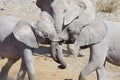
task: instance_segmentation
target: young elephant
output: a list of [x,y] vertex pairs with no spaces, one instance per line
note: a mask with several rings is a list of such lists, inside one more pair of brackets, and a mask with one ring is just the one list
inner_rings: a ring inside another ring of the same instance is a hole
[[[60,39],[64,40],[68,43],[74,43],[80,46],[85,47],[89,47],[90,49],[90,57],[89,62],[85,68],[85,70],[84,68],[80,74],[79,79],[80,80],[85,80],[85,79],[91,72],[96,71],[98,75],[97,74],[98,80],[104,80],[105,75],[104,71],[104,67],[105,61],[107,61],[115,65],[120,66],[120,23],[107,21],[98,19],[95,19],[89,24],[83,26],[83,24],[81,27],[81,22],[80,24],[78,20],[74,21],[69,25],[67,27],[61,34]],[[74,25],[74,29],[73,27]]]
[[[56,32],[53,27],[54,27],[54,21],[50,15],[45,12],[42,12],[40,16],[41,17],[40,20],[37,21],[35,25],[32,25],[27,22],[23,21],[22,20],[10,15],[9,16],[5,16],[1,18],[0,19],[0,25],[1,29],[0,34],[0,56],[3,58],[8,58],[8,62],[4,65],[2,69],[1,68],[0,80],[6,80],[8,75],[8,72],[11,66],[20,58],[22,58],[22,61],[19,73],[18,72],[17,80],[23,80],[26,72],[27,71],[29,79],[30,80],[36,80],[34,68],[33,64],[32,53],[34,48],[38,48],[38,42],[42,44],[43,43],[41,39],[46,40],[46,39],[52,41],[52,37],[53,39],[55,35],[56,37]],[[45,43],[49,43],[49,44],[51,43],[47,42]],[[40,27],[43,26],[45,27]]]
[[[95,10],[91,1],[89,0],[37,0],[36,3],[36,4],[42,11],[46,11],[53,16],[53,17],[55,21],[55,26],[54,26],[58,34],[59,35],[62,30],[66,27],[66,25],[70,24],[70,23],[83,13],[84,15],[81,16],[82,19],[80,20],[82,21],[86,18],[88,18],[89,21],[93,19],[94,19],[95,15],[95,13],[94,15]],[[69,56],[73,56],[74,57],[78,55],[78,51],[77,52],[74,46],[76,45],[72,44],[67,44],[68,54]],[[79,55],[84,55],[80,53],[81,51],[79,53],[81,54]],[[90,13],[92,14],[87,14]],[[84,11],[86,12],[83,12]]]

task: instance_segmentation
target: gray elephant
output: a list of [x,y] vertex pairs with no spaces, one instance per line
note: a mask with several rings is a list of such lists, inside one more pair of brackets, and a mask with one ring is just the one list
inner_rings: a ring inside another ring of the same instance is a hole
[[[57,1],[59,0],[54,0],[51,5],[53,10],[53,16],[55,20],[55,27],[58,33],[60,33],[66,26],[79,17],[80,17],[81,20],[80,21],[84,22],[84,21],[87,23],[83,23],[85,24],[90,22],[90,21],[94,20],[95,16],[95,7],[94,7],[92,2],[89,0],[61,0]],[[87,21],[86,20],[87,17]],[[89,14],[90,13],[92,14]]]
[[[84,26],[79,23],[79,19],[72,22],[72,23],[65,28],[61,34],[60,39],[66,41],[66,43],[74,43],[80,46],[85,47],[89,47],[90,49],[90,55],[89,62],[85,68],[85,70],[84,68],[80,74],[79,79],[80,80],[85,80],[85,79],[88,75],[94,71],[98,72],[97,73],[97,76],[98,80],[104,80],[105,74],[104,70],[105,62],[106,61],[107,61],[117,66],[120,66],[120,52],[119,54],[120,48],[120,30],[120,23],[118,22],[114,22],[98,19],[93,20],[90,24],[84,25]],[[73,27],[74,25],[74,29]]]
[[[39,6],[37,7],[43,8],[42,10],[42,11],[46,11],[50,13],[49,14],[53,13],[52,15],[55,21],[55,28],[57,32],[58,36],[60,33],[65,27],[78,18],[80,19],[79,21],[83,23],[83,25],[89,24],[91,21],[95,19],[95,8],[93,4],[90,0],[49,0],[49,3],[48,0],[43,0],[45,1],[40,0],[37,0],[37,3],[35,3]],[[65,68],[67,67],[66,63],[63,59],[63,57],[61,53],[62,53],[62,50],[59,50],[63,47],[60,45],[59,46],[59,48],[55,47],[55,49],[53,45],[52,50],[52,56],[55,61],[61,64],[59,67],[60,68]],[[71,43],[68,47],[70,52],[70,49],[73,54],[77,55],[77,53],[73,46],[75,45],[72,44],[71,46]],[[58,43],[54,42],[54,43],[51,44],[54,45],[56,45],[54,44],[58,45]],[[48,5],[47,6],[45,5],[44,4],[47,2]],[[58,51],[59,54],[56,53],[55,50]],[[42,5],[45,6],[46,8],[41,7],[43,6]],[[52,40],[55,41],[57,41],[57,37],[56,40]],[[62,44],[60,41],[59,44],[60,44]],[[51,9],[53,12],[50,11]],[[41,1],[41,3],[39,2]],[[38,4],[42,4],[40,5]],[[46,10],[50,10],[48,11]],[[42,3],[43,1],[43,4]],[[89,14],[90,13],[92,14]]]
[[[52,4],[51,2],[51,7],[53,11],[53,17],[55,21],[55,28],[57,32],[57,33],[59,37],[59,33],[60,35],[62,30],[63,31],[66,26],[69,25],[74,21],[79,18],[79,22],[83,24],[81,25],[86,25],[90,23],[91,21],[95,19],[96,15],[95,7],[91,1],[89,0],[53,0]],[[77,53],[75,49],[72,49],[73,48],[74,48],[72,43],[72,45],[69,43],[70,44],[69,48],[71,48],[70,50],[76,55]],[[63,57],[62,59],[62,56],[58,56],[60,57],[59,60],[60,62],[61,60],[61,64],[64,65],[65,68]],[[55,41],[57,41],[56,39]],[[74,26],[73,27],[74,29]]]
[[[90,23],[88,22],[92,21],[95,17],[95,8],[93,4],[90,0],[58,0],[60,1],[56,0],[53,0],[52,4],[51,5],[51,6],[53,10],[53,16],[55,20],[55,28],[58,34],[68,25],[72,23],[71,22],[78,18],[79,17],[81,18],[80,22],[87,22],[85,23],[84,24]],[[73,46],[75,44],[69,44],[68,47],[74,55],[78,55],[78,51],[77,53]],[[72,46],[73,48],[73,49],[71,48]],[[80,55],[82,55],[81,53]],[[89,14],[90,13],[92,14]],[[87,21],[86,20],[87,18]]]
[[[47,12],[50,14],[51,14],[51,17],[52,15],[55,20],[55,28],[58,34],[62,31],[62,27],[63,28],[66,26],[62,26],[63,22],[63,16],[62,15],[65,13],[63,13],[64,11],[65,10],[62,10],[66,8],[63,6],[65,8],[62,8],[61,9],[61,4],[64,5],[67,5],[65,4],[67,3],[63,4],[62,3],[63,1],[64,0],[60,0],[60,3],[58,0],[56,3],[56,0],[37,0],[36,4],[42,11],[46,11]],[[74,57],[78,55],[78,51],[75,51],[77,50],[73,47],[76,45],[72,44],[67,44],[68,54],[69,56]],[[53,7],[52,4],[57,4],[57,5]],[[59,13],[60,9],[62,11]],[[66,1],[69,2],[67,0],[65,0],[66,3]],[[53,9],[57,8],[56,9],[56,10]],[[60,14],[61,14],[62,14],[61,16]]]
[[[17,80],[23,80],[26,72],[27,71],[29,79],[30,80],[36,80],[34,68],[33,64],[32,53],[34,48],[38,48],[38,43],[43,44],[50,44],[50,43],[54,37],[55,39],[56,34],[57,34],[54,28],[51,27],[54,27],[54,21],[51,16],[47,13],[46,12],[42,12],[40,15],[40,21],[39,19],[36,23],[35,21],[35,25],[31,25],[31,23],[27,22],[26,22],[11,15],[2,17],[0,19],[0,25],[1,29],[0,34],[0,56],[3,58],[8,58],[8,60],[6,64],[5,64],[1,70],[0,77],[1,80],[6,80],[8,75],[8,72],[12,65],[20,58],[22,59],[22,61],[19,73],[18,72]],[[57,47],[59,47],[58,45]]]

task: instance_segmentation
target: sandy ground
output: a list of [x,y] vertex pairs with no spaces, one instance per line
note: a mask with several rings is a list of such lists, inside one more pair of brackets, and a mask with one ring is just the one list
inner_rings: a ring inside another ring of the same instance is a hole
[[[57,68],[57,66],[60,64],[55,63],[50,57],[50,50],[49,46],[42,46],[38,52],[40,53],[37,53],[37,56],[34,56],[34,63],[36,74],[37,80],[77,80],[80,72],[85,66],[87,64],[89,57],[89,50],[88,48],[86,52],[86,56],[82,57],[78,57],[74,58],[64,57],[66,61],[68,64],[68,65],[67,69],[63,69],[63,70]],[[9,72],[9,77],[14,80],[16,80],[16,78],[20,65],[20,61],[22,60],[19,60],[19,61],[15,63],[12,67]],[[120,73],[120,68],[120,67],[115,66],[111,64],[107,63],[106,66],[107,71],[115,72],[119,72]],[[106,80],[120,80],[120,75],[120,74],[114,77],[115,73],[110,73],[112,74],[107,75],[107,78],[110,78]],[[96,73],[94,72],[88,76],[87,79],[88,80],[97,80],[96,75]],[[3,59],[5,60],[1,60],[0,63],[0,68],[4,65],[7,60],[8,59]],[[26,74],[25,80],[28,80],[28,78]],[[64,49],[65,53],[66,53],[66,49],[65,48],[66,46],[64,46]],[[66,55],[68,54],[64,54],[65,55]]]

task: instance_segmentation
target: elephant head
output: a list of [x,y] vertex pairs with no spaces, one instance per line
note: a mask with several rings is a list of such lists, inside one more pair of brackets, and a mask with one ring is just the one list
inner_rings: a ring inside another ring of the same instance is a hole
[[66,64],[64,60],[62,58],[62,48],[57,39],[59,39],[56,37],[58,37],[54,27],[54,21],[52,17],[46,12],[43,11],[42,13],[41,11],[40,18],[35,24],[35,25],[32,26],[31,24],[27,23],[24,21],[19,21],[16,25],[13,31],[13,33],[16,38],[16,39],[30,47],[35,48],[39,47],[38,46],[38,41],[42,42],[38,39],[42,39],[41,38],[44,40],[46,39],[48,40],[49,38],[51,45],[51,52],[52,50],[51,54],[52,53],[51,55],[52,57],[56,62],[62,64],[58,67],[62,68],[66,68]]
[[[60,39],[64,40],[68,43],[74,43],[79,46],[87,46],[92,45],[98,43],[102,40],[103,40],[107,33],[107,28],[103,21],[99,20],[95,20],[89,24],[85,25],[86,26],[81,26],[81,25],[76,22],[78,21],[74,22],[74,24],[71,23],[71,25],[67,26],[63,31],[60,36]],[[72,27],[73,25],[74,27],[75,28]]]
[[53,16],[55,20],[55,26],[57,33],[60,33],[65,26],[69,24],[76,19],[79,18],[79,21],[84,22],[82,23],[87,24],[89,23],[93,20],[95,19],[95,8],[90,0],[54,0],[52,4],[51,5],[51,6],[53,10]]
[[22,42],[26,44],[26,45],[35,48],[33,47],[38,47],[37,41],[37,37],[40,37],[44,39],[50,39],[52,42],[52,39],[56,36],[56,32],[54,28],[54,21],[51,16],[47,13],[45,12],[41,12],[40,17],[40,19],[34,24],[36,25],[31,25],[30,23],[23,21],[19,21],[14,28],[13,33],[16,38],[17,39]]

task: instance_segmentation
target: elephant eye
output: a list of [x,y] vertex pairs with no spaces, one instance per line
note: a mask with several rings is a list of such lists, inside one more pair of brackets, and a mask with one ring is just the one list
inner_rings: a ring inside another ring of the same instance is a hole
[[70,33],[71,33],[71,29],[68,27],[67,32]]
[[47,39],[48,35],[47,32],[46,34],[45,32],[44,35]]

